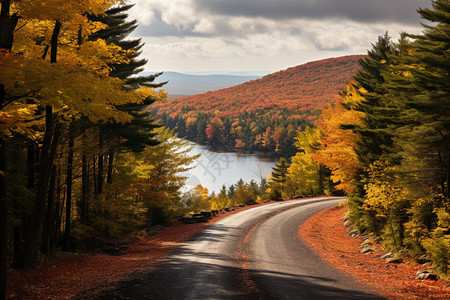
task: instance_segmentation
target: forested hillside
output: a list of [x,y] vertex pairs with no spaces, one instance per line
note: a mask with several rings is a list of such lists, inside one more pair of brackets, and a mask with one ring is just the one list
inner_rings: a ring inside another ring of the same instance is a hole
[[320,109],[330,103],[334,103],[339,92],[344,89],[346,85],[359,68],[358,61],[363,55],[355,55],[346,57],[332,58],[308,63],[271,74],[260,79],[251,81],[232,87],[203,94],[169,100],[152,106],[152,112],[171,128],[177,127],[179,135],[200,143],[212,145],[220,149],[235,149],[243,152],[258,151],[273,153],[282,156],[288,156],[294,153],[293,139],[296,135],[297,130],[302,130],[320,115]]

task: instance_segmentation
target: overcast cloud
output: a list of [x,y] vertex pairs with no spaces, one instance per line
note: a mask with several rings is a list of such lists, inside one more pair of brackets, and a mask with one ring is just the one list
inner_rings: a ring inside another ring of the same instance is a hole
[[143,55],[149,59],[148,70],[195,71],[255,71],[260,70],[275,71],[316,59],[353,54],[365,53],[378,36],[387,31],[396,40],[400,31],[418,33],[422,30],[417,8],[430,6],[430,0],[134,0],[136,5],[130,12],[130,17],[137,19],[140,25],[133,35],[142,38],[146,44]]

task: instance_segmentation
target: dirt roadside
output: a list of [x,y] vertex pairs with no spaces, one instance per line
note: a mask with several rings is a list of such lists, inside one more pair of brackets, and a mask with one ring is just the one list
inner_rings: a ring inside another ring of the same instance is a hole
[[126,254],[119,256],[112,256],[104,254],[79,255],[69,254],[47,261],[43,261],[38,268],[19,271],[15,270],[8,270],[7,299],[28,299],[32,300],[49,299],[69,299],[87,290],[102,287],[106,287],[126,278],[133,272],[141,270],[152,270],[161,260],[167,256],[179,246],[210,225],[230,215],[250,208],[267,204],[276,201],[266,201],[258,204],[244,207],[235,207],[229,212],[224,211],[206,223],[184,224],[178,221],[154,235],[138,239],[133,243],[127,246]]
[[[299,235],[303,242],[313,249],[320,257],[342,271],[354,277],[361,283],[372,287],[382,295],[390,299],[450,299],[450,282],[446,281],[420,280],[415,279],[417,271],[425,269],[423,266],[419,265],[412,259],[405,258],[403,263],[398,264],[388,263],[379,257],[387,253],[378,250],[365,254],[361,253],[361,245],[363,241],[362,237],[354,238],[347,235],[347,230],[342,219],[347,211],[347,207],[333,207],[315,215],[302,224],[299,228]],[[375,244],[374,248],[381,249],[380,245]]]
[[[206,223],[184,224],[177,222],[161,231],[155,235],[139,239],[128,247],[127,253],[121,256],[111,256],[103,254],[81,255],[68,255],[44,262],[38,268],[20,271],[10,270],[8,284],[8,299],[69,299],[87,290],[103,286],[111,285],[136,271],[145,269],[150,270],[180,245],[202,231],[208,226],[231,214],[253,207],[267,204],[272,202],[266,202],[254,206],[236,207],[235,211],[225,212]],[[378,258],[382,253],[360,254],[362,239],[355,239],[346,235],[346,230],[341,219],[345,212],[345,208],[326,210],[307,220],[300,228],[299,233],[302,239],[316,251],[322,258],[355,277],[363,283],[373,286],[383,294],[392,299],[450,299],[450,286],[448,282],[442,282],[414,280],[415,271],[421,268],[407,263],[386,267],[386,262]]]

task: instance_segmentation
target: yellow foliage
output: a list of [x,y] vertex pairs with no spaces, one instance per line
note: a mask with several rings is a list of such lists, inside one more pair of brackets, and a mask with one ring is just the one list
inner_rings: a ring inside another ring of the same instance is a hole
[[408,199],[406,193],[406,191],[404,187],[395,175],[389,174],[395,169],[387,163],[382,161],[377,161],[368,168],[369,178],[365,186],[366,194],[366,198],[363,207],[365,209],[375,211],[379,217],[387,217],[387,215],[390,211],[394,211],[400,205]]
[[[361,124],[361,119],[363,113],[353,110],[347,110],[339,103],[334,106],[324,110],[319,121],[318,128],[322,135],[320,150],[311,155],[313,159],[331,170],[331,178],[334,183],[339,183],[336,188],[346,191],[350,191],[352,187],[351,182],[359,168],[359,164],[355,150],[357,141],[357,135],[350,130],[345,130],[340,127],[344,124],[352,124],[356,125]],[[361,101],[361,98],[351,83],[347,87],[347,91],[342,101],[351,106]]]
[[297,194],[315,194],[318,190],[318,176],[319,166],[307,153],[303,152],[298,152],[294,157],[293,155],[291,164],[288,169],[288,178],[287,185],[289,190],[290,195]]

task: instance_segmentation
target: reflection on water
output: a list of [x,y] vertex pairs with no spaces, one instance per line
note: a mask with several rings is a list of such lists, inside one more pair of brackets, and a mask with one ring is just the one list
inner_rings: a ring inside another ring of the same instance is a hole
[[252,179],[259,183],[262,178],[267,178],[276,161],[265,158],[260,158],[255,155],[241,155],[230,152],[215,152],[208,150],[206,146],[196,145],[191,153],[194,155],[200,153],[201,157],[195,162],[195,167],[187,173],[188,179],[187,184],[190,189],[199,184],[207,188],[210,192],[214,192],[218,193],[223,184],[227,187],[241,179],[248,183]]

